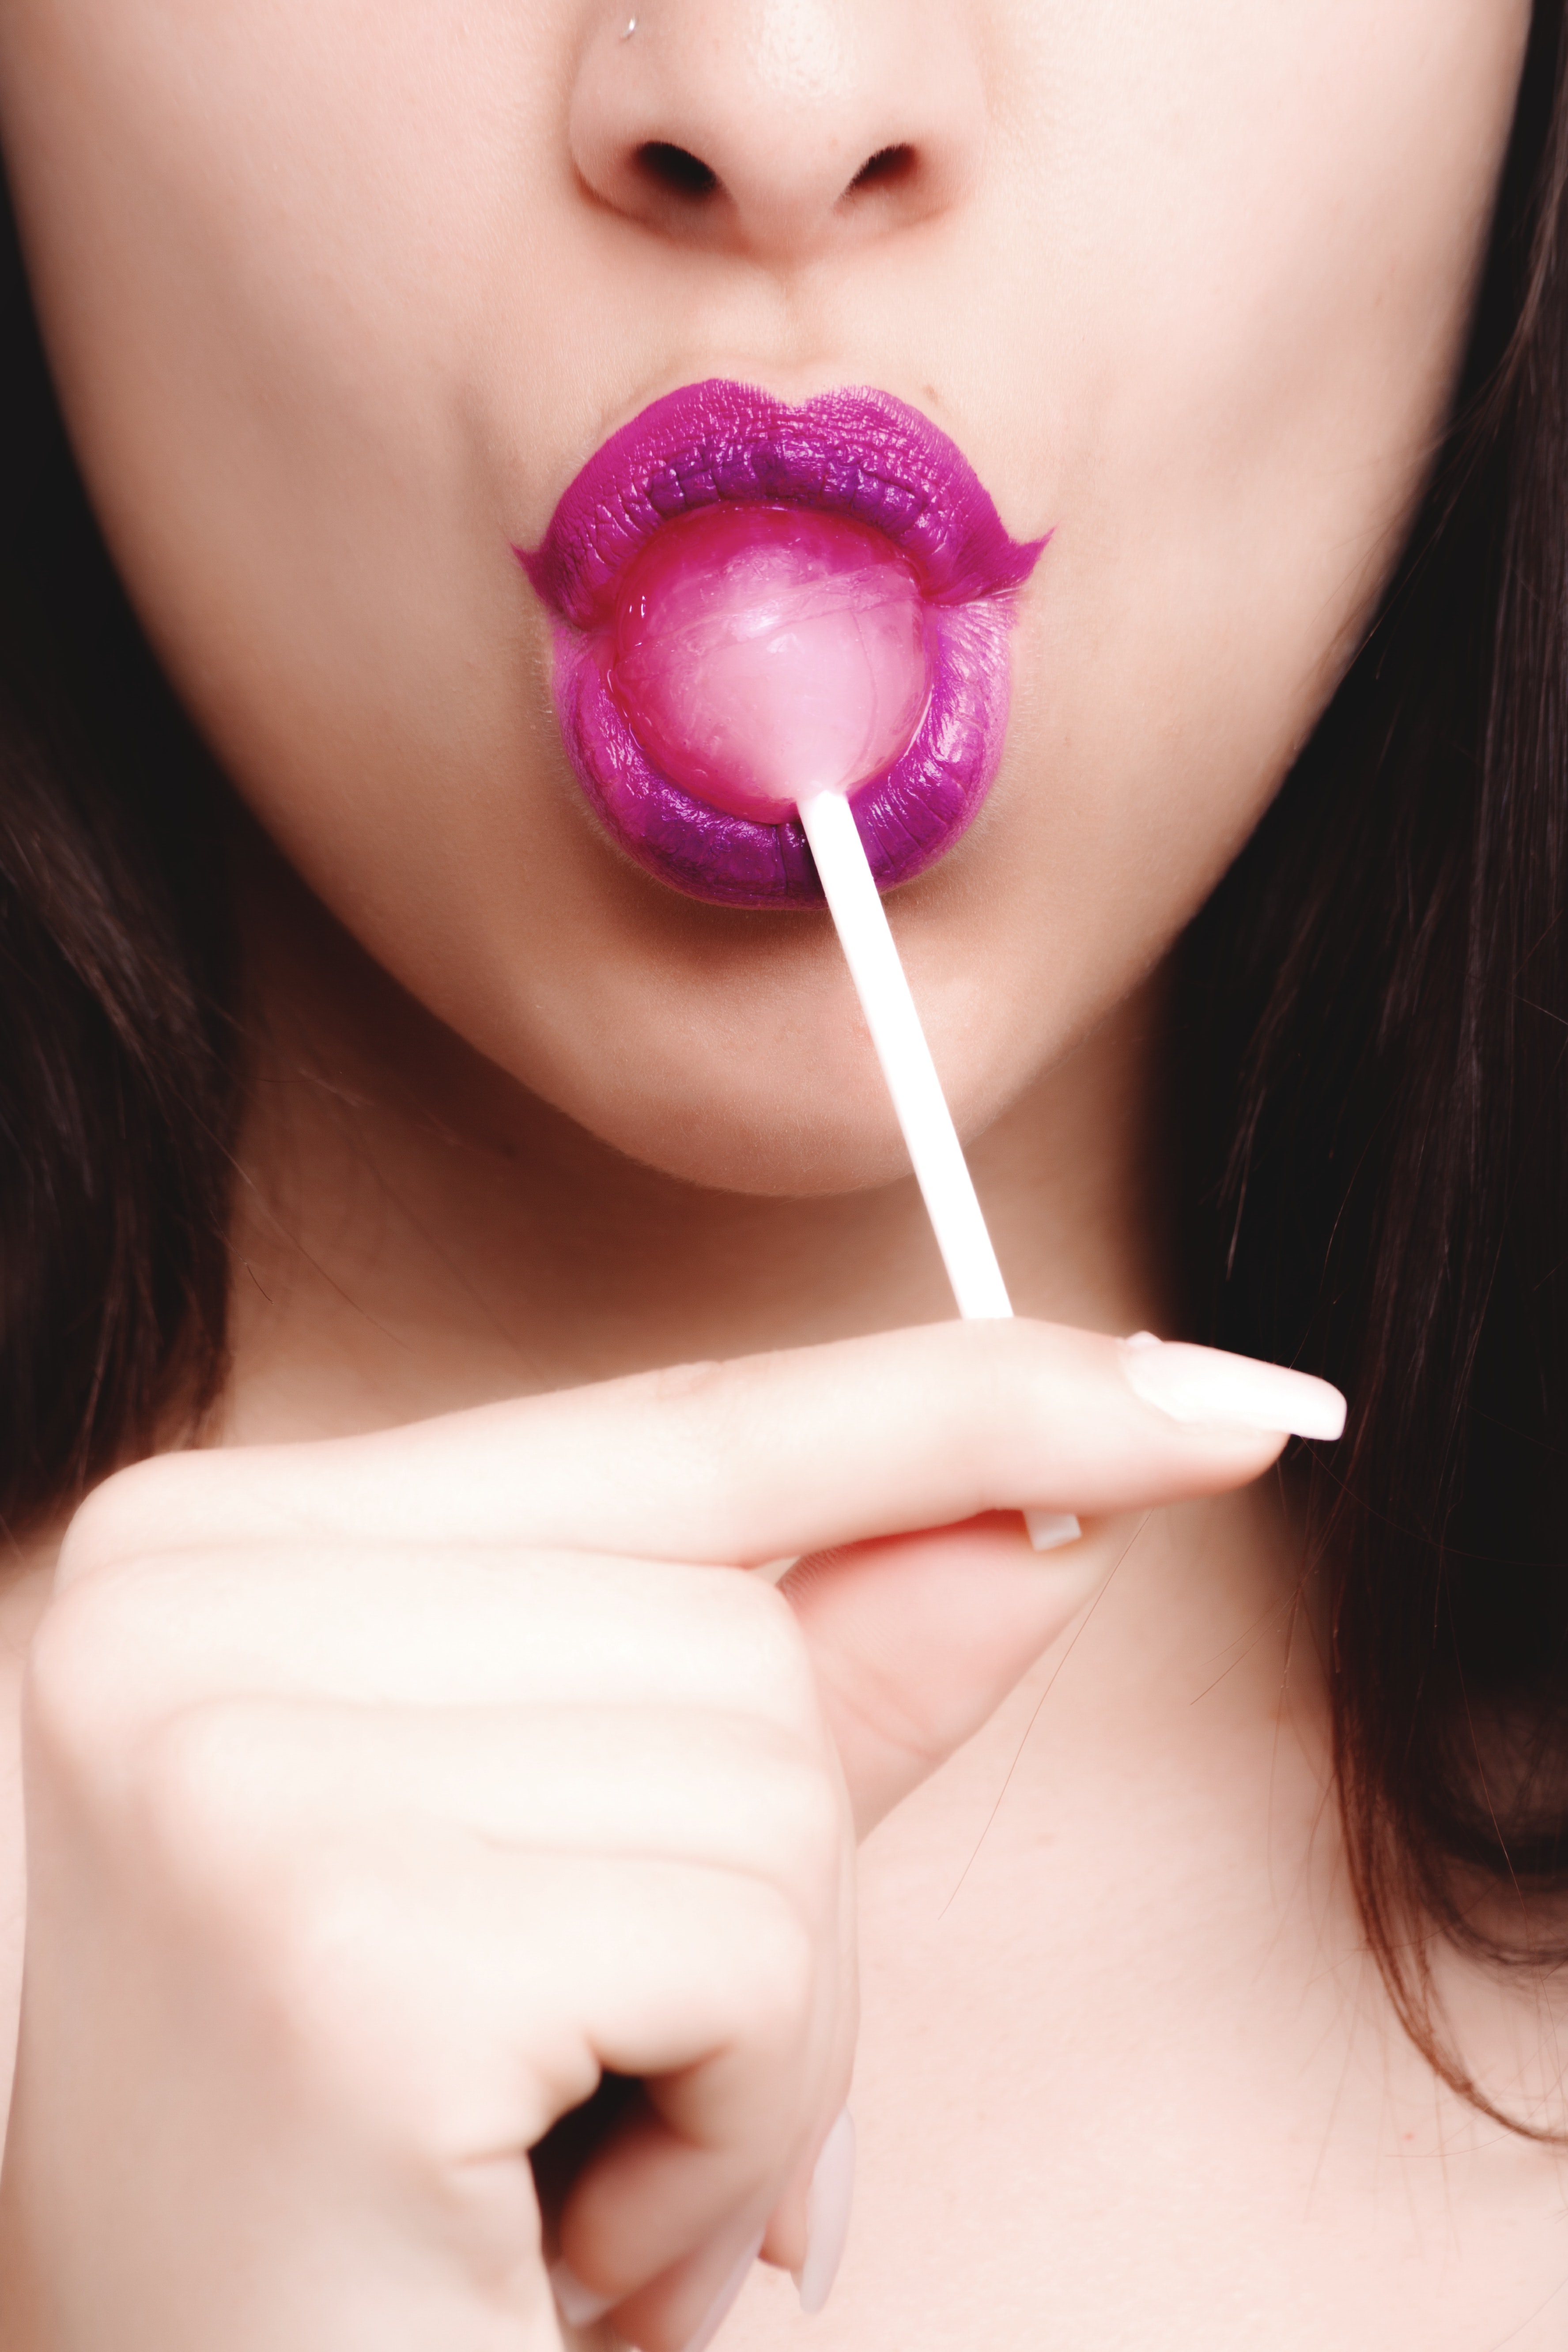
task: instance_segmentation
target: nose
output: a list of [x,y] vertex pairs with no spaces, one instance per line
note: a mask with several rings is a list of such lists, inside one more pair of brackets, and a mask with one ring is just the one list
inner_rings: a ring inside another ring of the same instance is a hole
[[776,267],[812,258],[852,239],[928,218],[956,204],[978,178],[987,113],[971,0],[620,0],[596,11],[574,74],[569,128],[573,162],[588,190],[620,215],[681,241],[730,250]]

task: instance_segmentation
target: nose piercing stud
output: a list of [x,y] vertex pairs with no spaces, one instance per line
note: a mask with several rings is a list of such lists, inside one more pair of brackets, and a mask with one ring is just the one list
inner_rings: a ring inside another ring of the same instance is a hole
[[637,18],[634,16],[628,19],[624,29],[619,37],[624,41],[633,37],[637,29]]

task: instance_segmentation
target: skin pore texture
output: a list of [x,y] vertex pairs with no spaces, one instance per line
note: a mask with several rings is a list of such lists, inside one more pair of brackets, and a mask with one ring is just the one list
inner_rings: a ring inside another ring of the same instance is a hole
[[[0,129],[61,399],[108,539],[156,648],[237,788],[235,854],[257,1054],[236,1215],[235,1366],[213,1452],[361,1433],[669,1365],[816,1345],[943,1319],[949,1298],[829,924],[816,908],[706,903],[626,857],[578,789],[552,698],[557,622],[520,564],[594,453],[659,399],[717,379],[793,406],[873,386],[950,437],[1020,549],[1051,539],[1010,609],[1011,720],[993,786],[960,839],[889,899],[889,913],[1019,1313],[1097,1332],[1173,1331],[1180,1310],[1163,1210],[1164,957],[1273,794],[1368,623],[1444,424],[1509,127],[1529,16],[1522,0],[656,0],[645,10],[516,0],[11,0],[0,22]],[[1275,1487],[1261,1447],[1090,1517],[1073,1593],[1099,1591],[952,1759],[876,1831],[861,1857],[860,2199],[843,2278],[810,2338],[826,2352],[1090,2347],[1546,2352],[1568,2315],[1562,2169],[1443,2095],[1388,2021],[1339,1869],[1310,1615],[1291,1606],[1300,1563]],[[1456,1976],[1452,2011],[1479,2073],[1516,2105],[1551,2087],[1530,2003]],[[721,2341],[741,2352],[806,2340],[786,2272],[756,2270]],[[12,1755],[22,1652],[47,1597],[48,1544],[0,1602],[0,1688]],[[0,1916],[7,2043],[20,1971],[21,1812],[8,1796]],[[658,149],[700,158],[713,186],[678,185]]]

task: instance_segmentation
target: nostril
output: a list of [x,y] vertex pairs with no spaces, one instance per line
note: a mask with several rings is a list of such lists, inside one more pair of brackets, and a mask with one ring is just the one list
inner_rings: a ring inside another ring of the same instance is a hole
[[879,150],[868,158],[850,184],[850,193],[876,186],[884,186],[910,177],[917,167],[914,149],[907,144],[895,144]]
[[720,184],[716,174],[700,158],[675,144],[658,141],[645,142],[637,152],[637,163],[644,173],[666,190],[689,198],[700,199],[713,194]]

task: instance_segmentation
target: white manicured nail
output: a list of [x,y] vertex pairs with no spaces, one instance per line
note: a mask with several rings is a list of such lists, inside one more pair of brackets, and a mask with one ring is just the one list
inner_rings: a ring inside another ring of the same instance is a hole
[[596,2294],[584,2284],[563,2259],[558,2259],[549,2269],[550,2283],[561,2314],[574,2328],[591,2327],[613,2307],[613,2299]]
[[808,2195],[806,2253],[801,2270],[795,2274],[802,2314],[813,2317],[823,2309],[832,2290],[847,2244],[852,2206],[856,2158],[856,2132],[847,2108],[839,2115],[819,2154]]
[[1031,1545],[1037,1553],[1044,1553],[1074,1542],[1082,1536],[1081,1524],[1075,1516],[1041,1507],[1026,1508],[1023,1515]]
[[738,2299],[761,2250],[764,2233],[760,2233],[748,2246],[720,2290],[703,2320],[681,2352],[706,2352]]
[[1335,1440],[1343,1433],[1346,1400],[1328,1382],[1279,1365],[1181,1342],[1162,1342],[1150,1333],[1139,1332],[1121,1343],[1121,1368],[1129,1384],[1142,1400],[1182,1423],[1224,1424],[1321,1440]]

